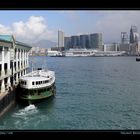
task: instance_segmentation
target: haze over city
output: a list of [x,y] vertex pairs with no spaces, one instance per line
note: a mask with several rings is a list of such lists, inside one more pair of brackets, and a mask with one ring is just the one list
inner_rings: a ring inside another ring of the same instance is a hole
[[140,23],[139,14],[140,16],[140,11],[132,10],[127,11],[117,10],[118,11],[112,10],[78,10],[29,10],[8,10],[6,11],[0,11],[0,19],[2,19],[0,22],[0,34],[13,34],[17,40],[29,43],[32,43],[43,39],[50,40],[56,42],[57,42],[58,33],[58,29],[62,30],[65,34],[65,36],[68,36],[84,34],[97,33],[95,32],[102,33],[103,35],[103,40],[105,43],[112,42],[120,42],[121,31],[122,32],[127,32],[129,35],[131,25],[134,25],[138,27],[138,33],[139,31]]

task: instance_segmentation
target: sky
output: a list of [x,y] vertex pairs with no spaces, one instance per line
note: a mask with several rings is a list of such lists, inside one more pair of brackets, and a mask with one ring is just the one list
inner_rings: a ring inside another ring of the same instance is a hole
[[138,30],[138,34],[140,30],[140,10],[0,10],[0,34],[10,34],[14,35],[15,39],[26,43],[34,43],[40,40],[47,39],[45,40],[50,40],[56,42],[57,42],[58,34],[58,30],[62,30],[66,36],[97,33],[102,33],[103,35],[103,41],[104,43],[119,42],[121,41],[121,32],[127,32],[129,36],[131,26],[137,26]]

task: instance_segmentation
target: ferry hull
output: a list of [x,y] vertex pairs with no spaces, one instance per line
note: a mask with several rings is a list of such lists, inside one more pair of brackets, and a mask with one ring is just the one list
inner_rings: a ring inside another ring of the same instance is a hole
[[[26,92],[22,92],[22,91],[23,90],[20,86],[18,90],[19,90],[17,97],[17,100],[21,103],[28,103],[28,104],[40,102],[49,98],[53,97],[56,93],[56,89],[55,85],[51,85],[53,86],[49,87],[49,91],[47,86],[46,90],[44,87],[44,91],[43,91],[38,94],[39,93],[30,94],[30,90],[28,90],[28,92],[24,93]],[[35,91],[39,91],[39,89],[38,89]],[[40,90],[42,90],[41,88]]]

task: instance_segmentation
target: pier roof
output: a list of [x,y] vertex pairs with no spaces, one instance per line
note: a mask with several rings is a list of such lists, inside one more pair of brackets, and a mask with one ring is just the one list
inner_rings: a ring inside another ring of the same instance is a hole
[[11,35],[0,35],[0,39],[6,41],[12,42],[13,40],[13,36]]
[[28,47],[31,48],[33,48],[29,45],[18,41],[15,41],[15,44]]
[[0,35],[0,40],[6,41],[7,42],[11,42],[12,43],[14,41],[16,45],[25,46],[29,48],[33,48],[31,46],[25,43],[20,42],[15,40],[13,35]]

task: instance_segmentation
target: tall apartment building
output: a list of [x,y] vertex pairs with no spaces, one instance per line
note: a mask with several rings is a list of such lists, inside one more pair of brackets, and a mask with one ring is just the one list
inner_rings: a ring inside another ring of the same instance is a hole
[[90,43],[89,45],[90,40],[89,39],[89,35],[80,35],[80,41],[79,45],[80,43],[80,48],[85,48],[89,49],[90,47]]
[[93,33],[95,34],[90,34],[90,48],[95,49],[101,49],[103,45],[102,33]]
[[102,33],[96,33],[92,34],[86,34],[85,36],[85,34],[78,36],[65,37],[65,42],[64,44],[66,45],[64,45],[66,49],[75,48],[79,48],[83,49],[81,48],[92,49],[96,49],[103,50],[103,44]]
[[58,47],[64,47],[64,32],[63,32],[59,30],[58,33]]

